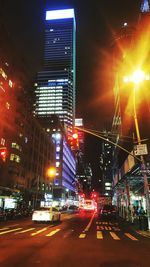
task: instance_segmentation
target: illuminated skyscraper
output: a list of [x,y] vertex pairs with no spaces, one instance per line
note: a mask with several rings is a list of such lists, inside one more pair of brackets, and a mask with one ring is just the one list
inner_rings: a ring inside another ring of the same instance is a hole
[[44,58],[44,62],[43,71],[38,72],[37,79],[37,83],[35,84],[36,102],[34,112],[35,114],[40,120],[42,123],[42,120],[48,118],[48,122],[51,115],[56,115],[59,117],[60,121],[64,123],[68,131],[71,129],[74,124],[75,116],[75,94],[76,64],[75,60],[76,54],[76,25],[75,20],[74,9],[66,9],[62,10],[54,10],[46,11],[45,24],[45,39]]

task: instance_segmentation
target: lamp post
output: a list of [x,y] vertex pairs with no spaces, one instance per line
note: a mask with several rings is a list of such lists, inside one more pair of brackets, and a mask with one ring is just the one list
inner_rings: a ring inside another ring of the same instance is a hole
[[[127,82],[133,82],[134,85],[133,90],[133,108],[135,128],[136,132],[138,146],[139,145],[141,144],[141,139],[139,127],[137,116],[136,105],[136,91],[138,88],[140,83],[145,80],[148,80],[148,76],[146,76],[144,72],[141,70],[136,70],[133,74],[133,75],[129,77],[125,77],[124,81]],[[144,182],[144,188],[146,200],[147,213],[148,221],[148,229],[150,229],[150,201],[149,188],[148,181],[146,173],[146,168],[144,159],[143,155],[140,155],[141,166]]]

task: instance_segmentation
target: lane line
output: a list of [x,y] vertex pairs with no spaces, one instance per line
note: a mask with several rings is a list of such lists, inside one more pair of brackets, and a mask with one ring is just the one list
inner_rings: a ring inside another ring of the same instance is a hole
[[125,235],[129,238],[134,241],[138,241],[138,239],[133,236],[129,233],[125,233]]
[[48,234],[46,235],[47,237],[52,236],[57,233],[57,232],[61,230],[62,229],[57,229],[53,231],[52,231]]
[[1,232],[0,231],[0,235],[1,235],[12,232],[17,231],[22,229],[24,228],[15,228],[17,229],[12,229],[7,231]]
[[42,232],[47,230],[49,227],[44,227],[46,228],[43,228],[40,230],[31,234],[31,236],[34,236]]
[[30,228],[16,233],[15,234],[25,233],[29,231],[31,231],[37,228]]
[[102,231],[97,231],[97,239],[103,239]]
[[93,220],[95,215],[95,214],[94,212],[90,220],[90,221],[83,232],[88,231],[91,226]]
[[120,240],[120,239],[114,232],[110,232],[110,234],[114,240]]
[[91,226],[93,220],[95,216],[95,214],[94,212],[87,226],[86,227],[79,236],[79,238],[85,238],[86,236],[85,232],[87,232]]

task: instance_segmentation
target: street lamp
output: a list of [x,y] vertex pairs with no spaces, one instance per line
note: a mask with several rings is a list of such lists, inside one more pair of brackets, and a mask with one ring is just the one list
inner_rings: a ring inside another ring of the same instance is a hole
[[[138,145],[141,145],[141,139],[138,122],[136,108],[136,91],[139,87],[140,83],[144,81],[145,80],[150,80],[150,76],[145,74],[144,70],[138,69],[130,76],[125,76],[124,78],[124,82],[126,83],[131,82],[134,84],[133,91],[133,106],[134,120],[136,133],[137,137],[137,141]],[[150,203],[149,188],[148,181],[146,173],[146,168],[144,159],[143,155],[140,155],[141,164],[141,168],[143,172],[144,182],[144,187],[146,199],[147,212],[148,220],[148,229],[150,229]]]
[[47,176],[51,178],[54,178],[56,175],[56,168],[54,167],[49,167],[47,170]]

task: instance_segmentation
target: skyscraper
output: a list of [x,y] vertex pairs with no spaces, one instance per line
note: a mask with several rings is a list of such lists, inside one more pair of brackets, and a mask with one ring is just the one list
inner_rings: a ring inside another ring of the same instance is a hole
[[47,119],[53,115],[57,115],[66,128],[69,133],[74,125],[75,115],[75,99],[76,59],[76,24],[75,20],[74,9],[65,9],[63,10],[52,10],[46,11],[45,26],[45,37],[44,60],[44,65],[42,71],[38,72],[37,79],[37,83],[35,84],[36,102],[35,109],[34,113],[41,121]]
[[34,114],[38,119],[50,138],[52,138],[55,148],[55,159],[56,175],[53,179],[52,184],[53,190],[53,199],[65,200],[75,194],[76,188],[75,184],[76,166],[75,157],[68,142],[68,138],[71,134],[75,119],[75,84],[76,74],[75,76],[76,68],[76,27],[74,9],[64,9],[62,10],[50,10],[46,11],[45,24],[44,54],[43,69],[37,73],[37,81],[35,85],[35,93],[36,99],[35,103]]

